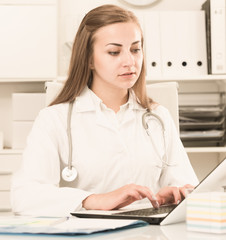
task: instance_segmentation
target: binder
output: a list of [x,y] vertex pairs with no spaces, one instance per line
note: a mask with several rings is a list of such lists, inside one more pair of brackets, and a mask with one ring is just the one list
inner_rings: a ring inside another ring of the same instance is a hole
[[191,58],[191,63],[187,67],[191,66],[191,70],[190,74],[187,75],[204,75],[208,74],[207,60],[206,43],[206,37],[205,16],[205,12],[203,11],[191,11],[193,12],[189,12],[188,20],[190,25],[189,31],[190,35],[191,46],[191,50],[190,54]]
[[163,76],[179,76],[177,75],[186,76],[192,76],[203,75],[207,74],[207,64],[206,49],[205,26],[205,16],[203,11],[170,11],[168,12],[161,12],[160,15],[161,42],[162,66]]
[[178,72],[179,64],[177,57],[177,30],[178,32],[177,25],[177,12],[173,11],[169,11],[163,12],[164,11],[160,12],[160,30],[161,28],[160,36],[161,52],[162,72],[162,76],[165,77],[172,76],[176,76]]
[[161,59],[160,32],[160,26],[159,19],[160,17],[159,12],[155,11],[151,12],[145,16],[145,22],[144,35],[145,43],[146,63],[146,67],[147,67],[146,71],[146,75],[151,78],[156,77],[161,77],[162,73]]
[[208,73],[211,74],[225,74],[226,72],[226,15],[225,17],[226,11],[226,4],[225,0],[208,0],[202,5],[202,9],[205,10],[206,16],[206,33],[207,43],[208,65]]

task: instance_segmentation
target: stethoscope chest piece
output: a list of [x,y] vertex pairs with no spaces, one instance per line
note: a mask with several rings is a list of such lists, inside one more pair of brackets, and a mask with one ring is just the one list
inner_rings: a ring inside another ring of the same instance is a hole
[[68,166],[64,168],[62,172],[62,177],[65,181],[70,182],[74,181],[75,180],[77,176],[77,172],[75,168],[72,166],[70,170]]

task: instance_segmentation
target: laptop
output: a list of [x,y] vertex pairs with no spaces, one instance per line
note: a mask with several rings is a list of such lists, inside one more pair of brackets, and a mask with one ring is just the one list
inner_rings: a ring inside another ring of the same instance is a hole
[[[159,210],[152,207],[142,209],[118,211],[111,211],[91,210],[79,211],[75,212],[71,212],[71,215],[82,218],[92,218],[123,219],[133,219],[146,221],[150,224],[161,225],[166,225],[180,222],[185,221],[186,217],[186,197],[177,205],[170,205],[160,206]],[[226,186],[226,158],[218,164],[194,189],[192,193],[218,191],[223,191],[223,186]]]

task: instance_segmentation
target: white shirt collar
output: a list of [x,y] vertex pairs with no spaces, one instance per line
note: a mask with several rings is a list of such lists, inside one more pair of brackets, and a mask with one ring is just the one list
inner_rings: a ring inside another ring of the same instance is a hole
[[[101,99],[91,90],[87,87],[85,87],[81,94],[76,99],[76,108],[75,106],[76,112],[79,112],[94,111],[97,109],[103,108],[103,104],[106,107]],[[136,96],[133,90],[131,88],[129,91],[129,98],[127,102],[119,108],[124,108],[128,107],[129,109],[140,110],[144,110],[142,106],[139,104]]]

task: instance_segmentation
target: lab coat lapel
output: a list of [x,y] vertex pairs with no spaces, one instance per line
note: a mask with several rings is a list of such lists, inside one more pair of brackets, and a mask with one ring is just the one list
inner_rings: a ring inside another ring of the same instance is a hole
[[85,87],[85,88],[80,95],[76,98],[75,107],[75,112],[82,112],[95,111],[95,109],[96,109],[93,101],[90,95],[90,91],[88,87]]
[[143,107],[138,103],[139,100],[137,98],[134,92],[132,91],[134,90],[130,90],[129,94],[129,98],[128,103],[129,104],[128,109],[125,113],[124,116],[122,123],[121,123],[122,125],[127,124],[131,121],[136,117],[135,111],[144,111]]

